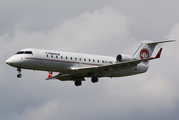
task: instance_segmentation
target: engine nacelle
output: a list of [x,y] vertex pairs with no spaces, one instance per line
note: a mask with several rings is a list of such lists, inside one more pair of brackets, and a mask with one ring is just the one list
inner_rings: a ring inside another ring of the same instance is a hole
[[117,54],[116,61],[118,62],[131,61],[136,59],[132,56],[131,55],[119,54],[118,56]]

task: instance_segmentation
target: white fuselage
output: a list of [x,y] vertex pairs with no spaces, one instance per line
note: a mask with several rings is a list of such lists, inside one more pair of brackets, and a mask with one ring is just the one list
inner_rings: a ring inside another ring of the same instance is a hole
[[[116,64],[116,57],[103,56],[97,55],[84,54],[78,53],[68,52],[56,51],[39,49],[27,48],[29,49],[24,49],[20,51],[16,54],[9,58],[6,62],[8,64],[14,67],[19,68],[35,70],[50,71],[64,73],[69,74],[73,74],[75,69],[82,68],[89,68],[102,66]],[[99,77],[116,77],[132,75],[146,72],[148,68],[148,65],[140,64],[139,64],[135,67],[134,67],[115,72],[112,71],[112,70],[102,74],[98,74]],[[83,76],[86,77],[92,77],[90,76]]]

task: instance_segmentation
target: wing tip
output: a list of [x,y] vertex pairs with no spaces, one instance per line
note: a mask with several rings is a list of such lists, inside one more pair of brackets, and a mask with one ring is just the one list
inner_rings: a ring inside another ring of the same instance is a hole
[[162,48],[160,48],[160,49],[156,56],[154,57],[156,58],[160,58],[162,50]]
[[52,77],[52,72],[51,70],[47,78],[48,79]]

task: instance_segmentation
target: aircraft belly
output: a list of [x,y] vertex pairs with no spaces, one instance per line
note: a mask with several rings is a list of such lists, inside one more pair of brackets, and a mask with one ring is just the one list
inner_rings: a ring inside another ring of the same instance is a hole
[[138,66],[130,68],[124,70],[118,71],[111,73],[111,75],[109,76],[106,77],[117,77],[128,76],[132,75],[139,74],[146,72],[148,70],[148,66],[146,65],[141,65],[139,64]]

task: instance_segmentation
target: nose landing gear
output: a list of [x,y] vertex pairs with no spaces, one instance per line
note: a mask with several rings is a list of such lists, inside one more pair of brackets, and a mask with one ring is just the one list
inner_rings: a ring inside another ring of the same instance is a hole
[[21,72],[21,68],[17,68],[18,73],[17,76],[19,78],[23,77],[22,76]]

